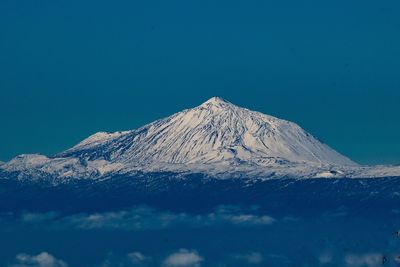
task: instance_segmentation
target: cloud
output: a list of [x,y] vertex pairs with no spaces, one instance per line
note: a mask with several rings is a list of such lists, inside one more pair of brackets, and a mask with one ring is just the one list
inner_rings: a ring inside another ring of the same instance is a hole
[[370,267],[381,266],[382,264],[382,255],[377,253],[371,253],[367,254],[358,255],[354,254],[350,254],[345,256],[345,264],[350,267]]
[[59,225],[67,227],[72,227],[82,229],[114,229],[137,230],[159,229],[163,229],[174,223],[183,223],[192,221],[194,218],[182,213],[177,213],[163,212],[147,207],[137,207],[132,209],[113,212],[109,212],[89,214],[77,214],[65,217],[59,221]]
[[36,255],[30,255],[22,253],[17,255],[15,260],[15,264],[11,265],[11,267],[68,267],[68,264],[63,261],[56,258],[47,252],[41,252],[40,254]]
[[101,265],[101,267],[117,267],[115,266],[122,267],[143,266],[147,266],[147,265],[151,260],[151,258],[146,256],[140,252],[135,251],[137,252],[132,252],[125,255],[116,255],[112,253],[107,254],[107,258]]
[[264,215],[265,216],[259,216],[248,214],[242,214],[240,215],[234,215],[227,217],[226,218],[226,219],[234,224],[257,224],[264,225],[273,223],[275,221],[272,217]]
[[42,222],[54,219],[59,215],[55,212],[39,213],[37,213],[23,212],[21,216],[22,221],[27,222],[33,223]]
[[145,206],[140,206],[131,209],[118,211],[88,214],[84,213],[75,214],[63,217],[58,214],[53,212],[45,213],[25,213],[21,215],[20,220],[24,223],[35,225],[36,222],[46,222],[46,228],[69,229],[73,228],[78,229],[113,229],[136,230],[148,230],[163,229],[176,224],[194,227],[200,227],[219,224],[232,224],[240,226],[267,225],[274,223],[276,219],[264,214],[257,214],[252,211],[243,210],[236,207],[228,207],[224,206],[218,207],[212,212],[207,214],[196,215],[185,213],[175,213],[167,211],[161,211]]
[[205,221],[213,222],[228,223],[245,226],[246,225],[266,225],[274,223],[276,220],[270,216],[261,214],[256,214],[252,211],[244,210],[238,207],[232,206],[218,206],[213,213],[208,214],[207,218],[203,218],[202,220],[206,219]]
[[197,251],[193,250],[181,249],[180,250],[176,252],[169,255],[163,262],[163,266],[168,267],[197,267],[201,266],[201,262],[205,259],[199,255]]
[[133,253],[128,253],[127,256],[131,263],[134,264],[141,264],[149,259],[141,253],[139,252],[131,252]]
[[261,253],[255,252],[249,252],[251,253],[241,254],[236,254],[232,256],[237,260],[243,261],[247,262],[246,263],[255,265],[260,264],[263,262],[263,257]]
[[329,264],[333,261],[333,257],[331,253],[328,253],[326,252],[319,255],[318,259],[320,264],[323,265]]

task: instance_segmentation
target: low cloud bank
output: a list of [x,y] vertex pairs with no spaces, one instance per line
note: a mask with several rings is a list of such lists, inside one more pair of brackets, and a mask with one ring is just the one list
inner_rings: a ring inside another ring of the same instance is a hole
[[142,206],[126,210],[111,212],[95,213],[89,214],[83,213],[66,216],[61,216],[54,212],[46,213],[23,213],[19,219],[21,222],[34,225],[39,222],[46,222],[46,227],[55,228],[96,229],[111,229],[134,230],[163,229],[175,225],[185,225],[194,227],[198,227],[219,224],[229,224],[241,226],[268,225],[276,221],[273,217],[263,214],[257,214],[251,211],[243,210],[237,207],[223,206],[218,207],[211,213],[200,215],[196,215],[185,213],[174,213],[166,211],[160,211],[146,206]]
[[23,253],[17,255],[15,259],[15,262],[9,267],[68,267],[68,264],[62,260],[56,258],[52,255],[47,252],[41,252],[40,254],[36,255],[31,255]]

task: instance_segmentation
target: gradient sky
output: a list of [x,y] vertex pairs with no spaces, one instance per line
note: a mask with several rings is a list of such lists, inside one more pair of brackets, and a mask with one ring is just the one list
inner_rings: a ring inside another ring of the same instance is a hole
[[324,142],[356,161],[367,164],[386,163],[400,163],[400,15],[400,0],[378,1],[319,1],[282,0],[278,1],[203,1],[162,1],[46,0],[0,0],[0,160],[7,160],[18,154],[35,152],[50,155],[68,148],[94,132],[132,129],[185,108],[193,107],[213,96],[220,96],[236,104],[296,122]]

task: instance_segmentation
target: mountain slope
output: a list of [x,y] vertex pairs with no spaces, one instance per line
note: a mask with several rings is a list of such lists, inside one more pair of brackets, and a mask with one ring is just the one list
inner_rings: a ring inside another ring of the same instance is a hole
[[326,145],[321,143],[294,123],[236,106],[218,97],[214,97],[197,107],[180,112],[167,118],[156,121],[136,130],[112,133],[96,133],[72,148],[56,156],[59,157],[75,157],[87,160],[105,160],[130,165],[142,165],[158,163],[179,164],[218,164],[229,165],[248,164],[262,166],[290,163],[303,163],[333,165],[355,166],[356,164],[347,158],[341,155]]

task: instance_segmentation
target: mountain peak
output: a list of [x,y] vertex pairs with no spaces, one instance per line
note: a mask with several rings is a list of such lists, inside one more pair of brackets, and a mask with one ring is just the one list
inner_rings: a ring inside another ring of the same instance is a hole
[[202,107],[211,106],[216,106],[220,107],[230,105],[232,105],[233,104],[224,99],[216,96],[209,99],[200,106],[204,106]]
[[320,142],[302,129],[296,124],[237,106],[219,97],[213,97],[197,107],[177,113],[167,118],[156,121],[135,130],[116,134],[102,133],[90,137],[71,149],[59,154],[59,156],[72,156],[90,160],[99,159],[105,159],[113,162],[127,164],[150,164],[155,163],[178,164],[212,164],[216,163],[229,164],[246,164],[266,166],[279,162],[309,163],[343,165],[354,165],[350,160]]

